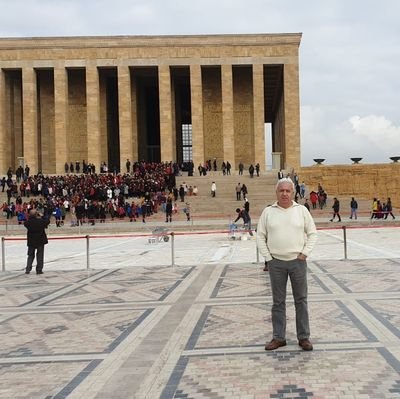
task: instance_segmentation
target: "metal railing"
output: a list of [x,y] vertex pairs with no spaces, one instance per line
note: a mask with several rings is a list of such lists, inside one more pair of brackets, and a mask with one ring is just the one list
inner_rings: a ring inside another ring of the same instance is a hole
[[[88,271],[91,267],[91,256],[100,250],[92,249],[91,243],[100,239],[109,241],[115,239],[125,239],[129,240],[133,239],[144,238],[148,244],[158,242],[163,242],[162,250],[160,249],[161,254],[156,257],[161,263],[167,261],[165,255],[168,251],[165,246],[169,245],[169,263],[171,267],[177,266],[176,261],[176,241],[177,237],[187,237],[191,236],[197,238],[206,235],[219,235],[220,239],[224,235],[231,239],[236,237],[229,237],[230,230],[192,231],[185,232],[171,231],[161,228],[160,230],[154,229],[152,233],[136,234],[123,234],[103,235],[93,234],[64,236],[60,237],[49,237],[49,242],[60,240],[84,240],[85,244],[85,248],[80,255],[85,255],[85,267]],[[331,239],[331,243],[335,243],[336,247],[335,254],[340,254],[338,249],[342,244],[342,257],[339,259],[348,260],[348,246],[349,242],[348,235],[348,230],[361,230],[372,229],[376,230],[378,227],[357,227],[342,226],[336,227],[317,228],[321,232],[325,231],[327,236],[331,236],[341,230],[341,236],[337,235]],[[7,271],[7,255],[6,242],[26,242],[26,237],[4,236],[1,239],[1,272]],[[255,240],[249,240],[254,237],[244,236],[249,233],[244,229],[241,237],[235,238],[249,241],[250,252],[254,251],[254,257],[247,256],[253,262],[260,263],[260,255]],[[75,254],[79,251],[76,245],[72,247],[70,241],[66,247],[67,253]],[[133,254],[135,253],[134,248],[135,245],[133,241],[126,241],[131,248]],[[14,256],[19,258],[21,253],[19,248],[18,254]],[[182,249],[182,244],[180,250],[184,252],[188,248]],[[190,245],[196,246],[195,240]],[[400,226],[391,226],[390,228],[398,228]],[[95,254],[101,258],[104,255]],[[210,242],[215,241],[211,236]],[[164,237],[168,237],[168,239],[159,239]],[[385,228],[383,225],[378,228]],[[102,248],[102,243],[98,248]],[[54,264],[57,260],[52,261]],[[359,244],[365,246],[367,244]]]

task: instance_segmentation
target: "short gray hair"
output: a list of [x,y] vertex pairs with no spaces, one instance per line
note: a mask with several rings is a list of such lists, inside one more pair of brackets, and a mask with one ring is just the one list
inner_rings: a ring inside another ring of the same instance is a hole
[[293,181],[288,177],[287,178],[283,178],[278,180],[277,185],[276,183],[275,191],[278,191],[279,186],[283,184],[290,184],[292,188],[293,191],[295,191],[295,189]]

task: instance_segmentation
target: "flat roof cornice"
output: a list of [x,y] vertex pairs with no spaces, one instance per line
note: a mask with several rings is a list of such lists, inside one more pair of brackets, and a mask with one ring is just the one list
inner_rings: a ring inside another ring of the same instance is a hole
[[211,46],[260,46],[283,45],[300,45],[302,33],[291,33],[269,34],[261,33],[259,34],[223,34],[201,35],[170,35],[148,36],[144,35],[136,36],[87,36],[53,37],[42,37],[0,38],[0,49],[27,49],[50,48],[54,49],[71,48],[102,48],[106,47],[110,48],[127,47],[148,47],[193,46],[193,47],[206,45]]

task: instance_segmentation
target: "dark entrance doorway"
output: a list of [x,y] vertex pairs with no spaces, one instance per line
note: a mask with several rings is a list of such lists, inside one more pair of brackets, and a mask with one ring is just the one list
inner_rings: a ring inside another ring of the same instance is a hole
[[117,68],[111,68],[109,69],[101,69],[100,74],[101,84],[104,85],[105,96],[106,126],[107,148],[107,161],[109,170],[119,172],[120,170],[120,151],[119,128],[119,110],[118,91]]
[[192,132],[191,109],[190,75],[190,71],[189,67],[171,67],[172,87],[172,91],[175,95],[174,99],[175,109],[175,124],[174,133],[176,137],[176,159],[179,164],[191,161],[192,159]]
[[133,68],[132,75],[132,79],[134,79],[134,84],[136,88],[137,110],[138,146],[139,160],[144,160],[148,162],[161,162],[160,139],[160,127],[159,104],[159,96],[158,71],[156,67],[151,67],[139,68]]

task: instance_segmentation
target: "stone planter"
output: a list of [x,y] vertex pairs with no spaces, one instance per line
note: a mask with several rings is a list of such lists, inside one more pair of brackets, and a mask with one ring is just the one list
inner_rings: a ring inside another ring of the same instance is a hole
[[313,159],[314,162],[316,162],[316,164],[320,165],[326,160],[324,159],[316,158],[318,159]]
[[363,158],[352,157],[354,158],[350,158],[353,162],[354,164],[358,164]]
[[391,159],[391,160],[396,163],[397,162],[400,160],[400,156],[394,156],[389,158]]

